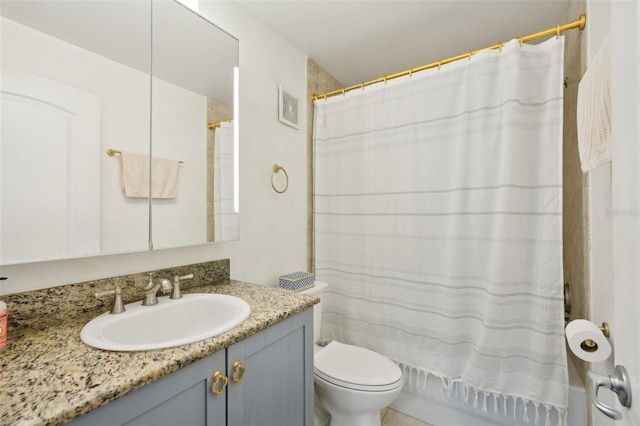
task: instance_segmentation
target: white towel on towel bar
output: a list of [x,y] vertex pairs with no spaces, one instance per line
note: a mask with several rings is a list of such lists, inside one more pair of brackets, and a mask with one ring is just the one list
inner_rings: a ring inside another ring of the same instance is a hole
[[[122,165],[122,187],[127,197],[148,197],[149,177],[149,157],[145,155],[123,152],[121,153]],[[178,172],[179,161],[163,159],[153,157],[151,160],[152,174],[152,198],[175,198],[177,194]]]
[[598,51],[583,77],[579,85],[577,103],[577,126],[579,155],[583,172],[591,170],[611,160],[611,66],[610,37],[608,36]]

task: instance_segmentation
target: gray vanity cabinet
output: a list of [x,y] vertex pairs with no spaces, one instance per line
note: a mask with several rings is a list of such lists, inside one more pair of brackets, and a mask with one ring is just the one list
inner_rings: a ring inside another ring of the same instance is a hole
[[[298,321],[299,325],[287,324],[299,315],[260,332],[227,349],[229,381],[227,401],[227,426],[290,426],[313,425],[313,351],[312,308],[303,313],[304,322]],[[246,369],[243,380],[239,383],[235,380],[243,373],[242,368],[236,363],[241,363]]]
[[226,372],[226,351],[219,351],[180,370],[73,420],[69,425],[78,426],[117,425],[140,426],[163,425],[191,425],[226,426],[226,401],[224,395],[216,396],[211,391],[215,371]]
[[[92,425],[165,426],[313,426],[313,308],[303,312],[280,322],[221,351],[215,353],[180,370],[76,419],[69,424],[75,426]],[[212,386],[217,391],[223,390],[218,396],[212,391]],[[228,385],[222,390],[225,380]]]

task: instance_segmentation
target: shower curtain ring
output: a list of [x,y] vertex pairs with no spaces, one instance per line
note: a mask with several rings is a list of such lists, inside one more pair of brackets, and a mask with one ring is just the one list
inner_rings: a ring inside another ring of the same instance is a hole
[[556,39],[559,39],[560,33],[560,25],[557,25],[556,28]]

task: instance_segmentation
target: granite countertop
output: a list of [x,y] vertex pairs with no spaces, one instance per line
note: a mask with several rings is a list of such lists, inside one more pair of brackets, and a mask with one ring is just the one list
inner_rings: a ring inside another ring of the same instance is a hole
[[134,352],[112,352],[91,348],[80,341],[80,331],[84,324],[102,312],[66,311],[43,312],[35,319],[15,330],[9,330],[8,346],[0,352],[0,425],[60,425],[156,380],[213,353],[223,349],[311,306],[319,301],[318,297],[274,288],[229,280],[220,282],[184,289],[183,293],[217,293],[233,295],[244,299],[251,307],[251,314],[244,322],[225,333],[196,343],[161,350]]

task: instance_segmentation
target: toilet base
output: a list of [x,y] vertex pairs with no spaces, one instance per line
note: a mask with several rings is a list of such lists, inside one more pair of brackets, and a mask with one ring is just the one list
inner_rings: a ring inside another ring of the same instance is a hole
[[[362,392],[333,385],[316,376],[315,380],[314,410],[316,414],[325,412],[330,415],[329,426],[381,426],[380,411],[392,403],[400,393],[402,381],[396,389],[378,392]],[[316,415],[316,421],[326,421],[326,416],[321,417]],[[327,423],[317,423],[323,426]]]
[[359,415],[339,416],[331,416],[327,410],[323,406],[316,393],[314,404],[314,426],[381,426],[381,419],[380,412],[368,413]]
[[379,411],[371,413],[364,413],[356,415],[352,413],[352,415],[348,416],[332,415],[329,425],[332,426],[381,426],[381,419]]

